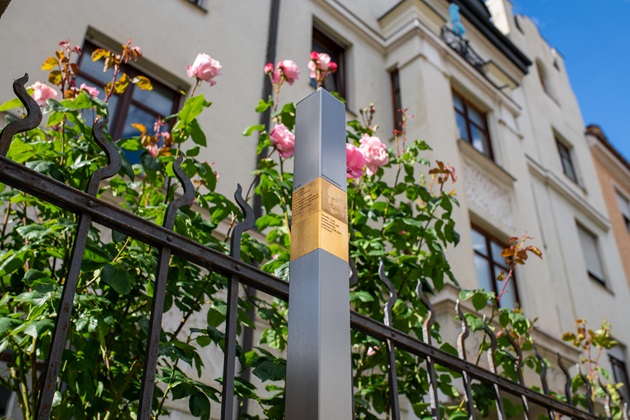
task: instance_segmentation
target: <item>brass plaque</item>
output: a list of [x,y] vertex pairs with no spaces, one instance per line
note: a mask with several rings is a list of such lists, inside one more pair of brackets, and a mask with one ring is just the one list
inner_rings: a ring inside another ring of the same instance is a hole
[[348,242],[349,238],[347,220],[347,194],[336,186],[321,178],[318,178],[297,190],[293,194],[293,208],[291,234],[291,260],[294,260],[316,249],[321,248],[348,262]]

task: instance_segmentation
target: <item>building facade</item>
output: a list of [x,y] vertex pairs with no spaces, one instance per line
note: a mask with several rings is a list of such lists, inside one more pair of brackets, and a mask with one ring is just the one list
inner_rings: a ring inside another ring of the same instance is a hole
[[[230,195],[237,183],[249,184],[257,161],[255,141],[240,134],[246,126],[260,122],[254,108],[264,91],[263,64],[293,58],[303,71],[298,82],[282,91],[281,101],[298,101],[313,91],[306,68],[312,48],[329,53],[341,66],[331,84],[347,101],[347,119],[356,119],[360,109],[373,102],[377,110],[378,134],[391,147],[391,134],[396,126],[396,109],[408,108],[415,117],[407,122],[408,137],[426,139],[434,148],[427,158],[455,165],[459,178],[457,192],[461,205],[456,215],[461,244],[448,252],[456,276],[463,288],[498,289],[495,277],[502,263],[497,254],[511,236],[531,235],[545,257],[517,269],[514,287],[509,291],[505,305],[522,307],[529,318],[537,318],[536,332],[545,356],[551,358],[556,351],[578,357],[560,338],[563,332],[575,330],[574,321],[584,317],[592,328],[609,319],[621,345],[613,356],[622,364],[629,357],[623,345],[630,345],[630,330],[623,327],[630,314],[627,276],[630,257],[615,240],[620,219],[609,215],[609,193],[602,190],[584,133],[584,123],[560,53],[547,44],[530,18],[513,15],[510,0],[456,0],[465,34],[451,23],[448,0],[245,0],[235,3],[216,0],[173,0],[156,3],[148,0],[93,2],[35,0],[30,2],[12,2],[3,14],[0,31],[4,61],[0,73],[0,103],[12,98],[11,81],[28,71],[32,81],[42,78],[41,63],[66,39],[88,51],[98,48],[114,48],[130,39],[143,50],[143,57],[129,71],[149,76],[158,86],[149,99],[133,92],[118,100],[110,130],[114,138],[136,135],[129,123],[141,121],[150,126],[156,117],[168,115],[180,106],[180,91],[189,92],[192,86],[184,70],[201,51],[219,60],[224,67],[215,87],[202,86],[200,91],[214,104],[203,118],[202,127],[208,135],[208,147],[199,158],[212,162],[220,177],[218,191]],[[79,60],[82,80],[93,85],[105,84],[91,60]],[[446,308],[456,297],[455,288],[448,288],[435,299]],[[617,181],[623,197],[629,198],[630,185]],[[442,318],[446,324],[453,315],[445,308]]]

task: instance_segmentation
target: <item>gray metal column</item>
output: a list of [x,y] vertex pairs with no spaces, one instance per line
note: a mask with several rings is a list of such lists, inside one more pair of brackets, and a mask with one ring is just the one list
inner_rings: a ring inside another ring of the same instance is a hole
[[286,420],[351,420],[352,414],[351,354],[349,307],[347,201],[346,190],[345,105],[321,88],[297,104],[293,204],[291,235],[290,291],[289,300],[289,334],[286,399]]

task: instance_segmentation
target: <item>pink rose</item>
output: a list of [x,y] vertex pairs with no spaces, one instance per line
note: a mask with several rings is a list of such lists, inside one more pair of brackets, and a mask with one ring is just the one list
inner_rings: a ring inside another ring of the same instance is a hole
[[208,82],[213,87],[216,83],[213,79],[220,74],[219,72],[222,67],[218,61],[210,57],[208,54],[200,53],[196,58],[192,66],[186,66],[187,72],[189,78],[195,77],[198,79]]
[[56,98],[57,95],[57,91],[47,85],[42,83],[38,81],[29,87],[34,89],[32,96],[33,98],[39,106],[47,106],[47,100]]
[[324,82],[328,75],[337,71],[337,64],[331,61],[331,57],[325,53],[319,53],[315,51],[312,51],[310,57],[311,59],[308,64],[308,67],[310,71],[310,77],[314,79],[318,86],[322,86]]
[[379,138],[374,136],[369,136],[365,133],[360,140],[361,145],[358,147],[365,159],[368,174],[373,175],[377,171],[379,167],[388,163],[389,157],[385,146]]
[[358,178],[363,176],[364,172],[363,168],[366,162],[364,157],[360,150],[356,146],[346,143],[346,153],[347,175],[348,178]]
[[283,60],[278,63],[277,67],[289,85],[292,85],[294,81],[298,79],[300,72],[297,65],[294,61],[290,60]]
[[279,124],[274,127],[270,134],[271,141],[275,147],[278,151],[281,157],[286,158],[291,158],[294,154],[295,135],[283,124]]
[[265,74],[270,74],[274,72],[274,67],[272,63],[269,63],[264,66],[263,70]]
[[95,87],[89,86],[84,83],[82,83],[80,87],[80,90],[83,90],[93,97],[98,97],[99,93],[100,93],[98,89]]

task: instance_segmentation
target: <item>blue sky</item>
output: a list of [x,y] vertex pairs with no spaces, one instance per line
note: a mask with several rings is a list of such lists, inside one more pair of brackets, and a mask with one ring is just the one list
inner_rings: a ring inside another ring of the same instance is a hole
[[579,103],[585,124],[594,123],[600,125],[613,145],[630,161],[630,0],[604,0],[600,1],[588,0],[514,0],[514,12],[529,16],[536,22],[541,33],[552,47],[556,48],[564,58],[570,81]]

